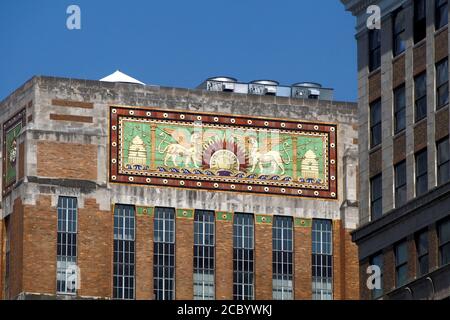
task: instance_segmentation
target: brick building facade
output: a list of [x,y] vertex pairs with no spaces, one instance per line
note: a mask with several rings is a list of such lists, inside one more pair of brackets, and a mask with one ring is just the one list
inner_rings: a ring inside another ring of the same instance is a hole
[[[358,82],[360,190],[359,206],[360,214],[360,227],[351,234],[359,249],[361,299],[448,299],[450,295],[450,196],[449,137],[450,127],[449,116],[448,55],[449,49],[448,0],[384,0],[378,1],[342,0],[343,5],[356,17],[356,36],[358,52]],[[381,267],[381,286],[375,290],[369,290],[367,283],[370,274],[369,265]],[[374,21],[379,13],[380,29],[366,21]]]
[[[0,225],[0,298],[5,299],[80,298],[119,299],[314,299],[359,299],[357,251],[349,232],[357,227],[357,145],[356,106],[352,103],[263,95],[170,88],[132,84],[44,77],[34,77],[0,103],[3,147],[1,220]],[[201,136],[201,148],[195,142]]]

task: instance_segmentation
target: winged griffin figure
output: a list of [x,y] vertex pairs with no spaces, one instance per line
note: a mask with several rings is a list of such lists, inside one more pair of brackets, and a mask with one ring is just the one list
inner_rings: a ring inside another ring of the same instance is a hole
[[[197,132],[191,133],[187,130],[182,128],[174,129],[164,128],[160,135],[163,139],[158,146],[158,153],[165,154],[164,163],[165,166],[169,166],[169,161],[171,161],[175,167],[188,167],[192,164],[195,168],[199,168],[199,162],[200,164],[202,159],[201,146],[201,139],[202,141],[201,133]],[[166,140],[171,137],[178,143],[171,143]],[[177,162],[177,157],[182,159],[180,163]],[[164,147],[162,146],[168,144]]]
[[279,138],[272,139],[270,145],[281,145],[284,151],[288,158],[287,160],[284,160],[279,151],[271,150],[268,145],[260,147],[256,138],[254,137],[248,137],[249,145],[249,156],[250,164],[252,165],[251,172],[254,172],[258,165],[261,173],[262,173],[265,166],[270,165],[270,174],[276,174],[278,169],[282,170],[281,171],[281,175],[284,175],[285,171],[285,165],[288,165],[291,161],[290,156],[286,149],[289,144],[286,142],[280,143]]

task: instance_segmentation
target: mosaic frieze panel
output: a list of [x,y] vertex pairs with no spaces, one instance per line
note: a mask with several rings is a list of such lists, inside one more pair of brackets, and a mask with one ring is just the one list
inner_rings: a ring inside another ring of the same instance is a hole
[[7,194],[11,189],[15,183],[17,177],[18,155],[18,151],[19,147],[18,142],[18,138],[22,129],[25,125],[25,110],[22,110],[3,124],[3,130],[3,195]]
[[260,118],[232,115],[197,113],[168,110],[111,107],[110,118],[110,180],[114,182],[129,183],[236,192],[246,192],[322,198],[336,198],[336,127],[330,124],[310,123],[289,120]]

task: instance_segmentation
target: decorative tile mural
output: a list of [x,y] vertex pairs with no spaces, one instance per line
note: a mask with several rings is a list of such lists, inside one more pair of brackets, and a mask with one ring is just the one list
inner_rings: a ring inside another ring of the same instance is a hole
[[3,124],[3,130],[3,196],[10,192],[12,188],[16,181],[17,175],[18,153],[19,146],[17,141],[22,128],[26,125],[26,119],[25,117],[26,111],[22,110]]
[[112,106],[110,110],[110,181],[114,182],[213,190],[235,192],[244,192],[335,199],[337,194],[336,133],[336,126],[332,124],[310,123],[291,120],[262,118],[234,115],[199,113],[147,108],[130,108]]

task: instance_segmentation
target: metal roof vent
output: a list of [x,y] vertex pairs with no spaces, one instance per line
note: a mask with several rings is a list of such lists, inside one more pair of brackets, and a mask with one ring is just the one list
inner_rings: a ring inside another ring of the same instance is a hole
[[230,77],[223,76],[219,76],[217,77],[213,77],[206,80],[206,90],[211,91],[217,91],[234,92],[235,88],[235,84],[237,83],[237,79]]
[[276,95],[277,93],[277,88],[279,84],[279,82],[272,80],[256,80],[249,83],[249,93],[257,95]]
[[322,85],[318,83],[312,82],[298,82],[293,84],[292,87],[301,87],[318,88],[322,88]]
[[313,99],[319,99],[321,95],[321,94],[322,85],[318,83],[312,82],[301,82],[297,83],[292,84],[292,97],[296,98]]

